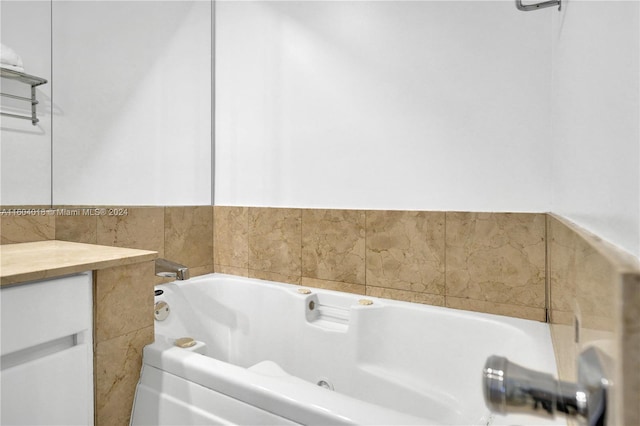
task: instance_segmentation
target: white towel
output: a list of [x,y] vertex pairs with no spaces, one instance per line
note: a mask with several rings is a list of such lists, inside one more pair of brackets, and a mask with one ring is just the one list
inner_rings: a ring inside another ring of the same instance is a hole
[[0,43],[0,66],[20,72],[24,71],[23,64],[21,57],[12,49],[4,44]]

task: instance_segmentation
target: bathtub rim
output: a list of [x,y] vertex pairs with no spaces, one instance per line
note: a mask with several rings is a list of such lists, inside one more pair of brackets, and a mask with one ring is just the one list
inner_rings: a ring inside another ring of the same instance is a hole
[[[244,402],[250,405],[302,424],[333,424],[356,425],[368,424],[375,425],[397,424],[398,420],[407,425],[440,425],[439,421],[411,416],[385,407],[381,407],[343,394],[330,391],[292,376],[293,381],[255,372],[249,369],[176,347],[166,336],[159,336],[156,342],[145,347],[143,351],[143,367],[148,366],[197,384],[210,390]],[[278,412],[272,410],[274,406],[278,406]],[[302,391],[298,387],[304,382]]]
[[[347,296],[354,300],[353,305],[358,305],[357,301],[361,299],[367,299],[384,306],[394,306],[412,310],[416,309],[429,311],[455,317],[479,319],[493,323],[507,324],[515,328],[520,329],[532,327],[547,331],[550,337],[550,324],[542,321],[468,310],[444,306],[433,305],[358,294],[298,284],[286,283],[214,272],[193,277],[188,280],[178,280],[164,283],[156,284],[155,289],[171,284],[180,287],[186,285],[192,285],[219,279],[226,279],[238,282],[246,282],[289,291],[301,289],[309,289],[312,294],[330,294],[336,296]],[[557,372],[557,366],[554,358],[554,367]],[[300,296],[308,296],[306,293]]]

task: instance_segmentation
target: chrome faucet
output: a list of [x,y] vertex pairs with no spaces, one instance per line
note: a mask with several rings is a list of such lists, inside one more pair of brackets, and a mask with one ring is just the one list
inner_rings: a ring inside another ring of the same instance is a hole
[[168,260],[163,258],[157,258],[155,261],[155,273],[157,276],[174,278],[178,280],[187,280],[190,276],[188,267]]
[[606,378],[605,367],[609,362],[605,355],[595,348],[591,347],[584,351],[578,359],[578,384],[556,380],[552,375],[528,369],[511,362],[506,358],[493,355],[487,359],[483,372],[483,388],[485,403],[491,411],[501,414],[514,413],[523,413],[546,417],[554,417],[556,413],[563,413],[570,417],[576,417],[584,424],[591,426],[603,426],[607,424],[607,393],[610,383]]

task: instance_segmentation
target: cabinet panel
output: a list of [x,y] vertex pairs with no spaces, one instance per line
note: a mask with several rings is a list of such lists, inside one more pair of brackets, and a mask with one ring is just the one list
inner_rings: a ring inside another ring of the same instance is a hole
[[82,344],[14,367],[1,370],[1,405],[0,424],[7,425],[86,425],[93,424],[93,393],[91,382],[87,381],[87,376],[91,370],[86,352],[90,350],[90,345]]
[[0,383],[0,425],[84,425],[93,424],[93,402],[92,275],[88,272],[71,276],[4,287],[0,290],[1,318]]
[[11,286],[2,288],[0,295],[1,310],[0,311],[2,344],[0,350],[0,354],[4,355],[87,330],[92,330],[92,307],[91,274],[88,272],[81,274],[54,279]]

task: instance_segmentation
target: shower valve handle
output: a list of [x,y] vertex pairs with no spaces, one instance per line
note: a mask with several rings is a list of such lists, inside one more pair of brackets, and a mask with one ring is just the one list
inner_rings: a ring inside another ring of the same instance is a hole
[[486,404],[491,411],[501,414],[522,413],[546,417],[553,417],[559,412],[571,417],[576,417],[589,426],[606,425],[607,389],[610,384],[603,368],[611,363],[602,352],[593,347],[584,351],[580,356],[578,362],[578,384],[556,380],[552,375],[528,369],[511,362],[506,358],[494,355],[487,359],[483,372],[483,391]]

